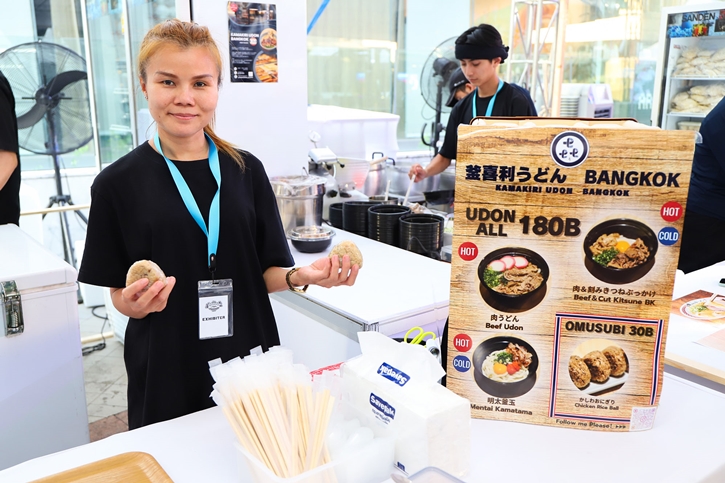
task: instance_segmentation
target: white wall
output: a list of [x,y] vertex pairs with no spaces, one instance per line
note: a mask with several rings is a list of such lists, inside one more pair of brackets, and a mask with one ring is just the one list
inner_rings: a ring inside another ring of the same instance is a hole
[[277,14],[279,78],[279,83],[229,83],[229,38],[226,9],[227,0],[191,0],[193,21],[210,28],[215,39],[220,47],[224,63],[223,82],[216,114],[216,131],[221,137],[254,154],[263,162],[269,176],[302,174],[302,168],[307,166],[308,139],[307,118],[307,87],[306,2],[299,0],[272,0],[268,2],[277,6]]

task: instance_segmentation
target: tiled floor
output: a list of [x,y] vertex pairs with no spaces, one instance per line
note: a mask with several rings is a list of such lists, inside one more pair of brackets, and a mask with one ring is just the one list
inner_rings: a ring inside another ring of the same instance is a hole
[[[128,430],[127,409],[127,378],[123,358],[123,345],[114,337],[106,339],[106,347],[101,350],[93,351],[83,357],[84,373],[87,406],[91,441],[95,441],[109,435]],[[100,334],[104,323],[105,310],[103,306],[95,308],[95,312],[99,317],[93,315],[92,310],[79,303],[78,308],[81,333],[81,338]],[[88,343],[83,345],[84,349],[94,346],[102,341]],[[102,332],[111,332],[112,329],[107,322]]]

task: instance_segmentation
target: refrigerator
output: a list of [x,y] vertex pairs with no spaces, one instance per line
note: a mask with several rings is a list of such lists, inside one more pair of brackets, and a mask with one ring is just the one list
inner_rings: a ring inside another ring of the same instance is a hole
[[652,110],[652,124],[668,130],[680,129],[698,131],[702,121],[709,112],[725,95],[725,2],[715,2],[666,8],[662,11],[659,46]]
[[75,269],[45,248],[15,225],[0,225],[0,338],[0,470],[33,458],[88,443],[89,433],[84,384]]

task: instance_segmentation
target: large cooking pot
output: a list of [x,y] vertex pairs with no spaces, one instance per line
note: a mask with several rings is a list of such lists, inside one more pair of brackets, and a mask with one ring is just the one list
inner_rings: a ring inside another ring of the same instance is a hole
[[385,157],[382,152],[373,152],[370,167],[364,184],[361,191],[368,196],[383,195],[386,189],[388,176],[387,175],[386,164],[394,164],[394,159]]
[[307,175],[308,176],[282,176],[269,178],[277,201],[277,204],[285,233],[299,226],[320,226],[322,222],[323,198],[326,180],[324,177]]
[[[424,193],[442,190],[450,190],[454,189],[455,183],[455,162],[452,162],[450,166],[443,172],[434,176],[428,177],[421,181],[413,184],[410,191],[409,200],[421,202],[425,199]],[[391,183],[389,192],[398,195],[403,195],[407,192],[410,181],[408,174],[413,164],[419,163],[425,166],[428,161],[420,163],[420,159],[411,158],[413,159],[397,159],[394,165],[390,164],[386,166],[387,177]]]

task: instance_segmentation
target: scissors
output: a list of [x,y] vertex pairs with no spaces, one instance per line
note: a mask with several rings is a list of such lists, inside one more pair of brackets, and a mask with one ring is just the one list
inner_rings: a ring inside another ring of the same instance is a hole
[[[436,335],[432,332],[428,331],[424,331],[424,329],[418,326],[413,327],[407,331],[403,340],[407,343],[414,344],[419,344],[424,340],[426,336],[431,336],[431,339],[435,339]],[[414,330],[419,332],[408,342],[408,338]]]

